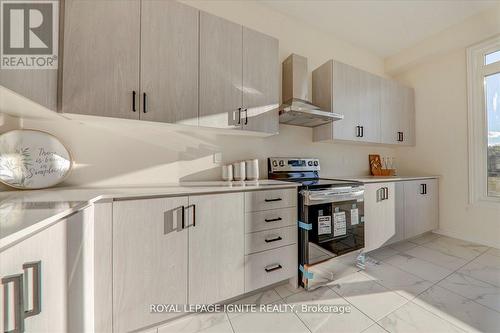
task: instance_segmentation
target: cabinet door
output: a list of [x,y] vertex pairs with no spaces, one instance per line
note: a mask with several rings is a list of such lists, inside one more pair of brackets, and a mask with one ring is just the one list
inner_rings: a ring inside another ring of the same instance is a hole
[[359,124],[362,128],[361,137],[357,139],[360,141],[378,143],[380,142],[380,94],[381,78],[367,72],[355,69],[359,72],[360,81],[359,92],[357,99],[359,102],[359,116],[360,114]]
[[414,181],[405,182],[405,238],[410,238],[438,228],[438,183],[436,179],[428,179],[430,180]]
[[0,69],[0,85],[13,91],[53,111],[57,111],[57,85],[58,75],[56,69],[48,70],[50,69],[38,70],[32,69],[28,70],[24,69]]
[[333,64],[333,85],[331,94],[333,95],[333,111],[344,115],[344,119],[333,123],[333,139],[353,141],[360,141],[361,138],[358,135],[357,127],[360,126],[360,102],[359,98],[360,94],[361,76],[359,71],[352,67],[336,61]]
[[204,12],[200,12],[200,54],[199,75],[200,79],[199,86],[199,126],[223,128],[241,128],[242,124],[240,109],[242,105],[242,26]]
[[381,142],[387,144],[400,144],[398,132],[402,131],[400,125],[403,109],[403,101],[398,84],[394,80],[382,79],[381,84],[381,105],[380,109],[381,113]]
[[243,107],[245,110],[243,124],[243,129],[253,131],[263,132],[273,134],[277,134],[279,130],[278,108],[279,98],[279,44],[278,40],[274,38],[253,30],[243,27]]
[[365,226],[365,246],[364,251],[367,252],[374,250],[384,245],[395,233],[395,188],[394,183],[375,183],[373,184],[365,184]]
[[231,298],[244,293],[244,200],[243,193],[230,193],[228,194],[189,196],[189,203],[192,207],[188,213],[190,221],[189,232],[189,304],[208,304]]
[[141,119],[152,121],[197,125],[198,119],[198,10],[175,1],[149,0],[143,0],[141,6],[141,92],[141,100],[146,93],[146,109],[144,109],[144,100],[141,104]]
[[[78,227],[83,218],[83,213],[80,212],[67,219],[62,221],[7,249],[0,254],[0,275],[2,279],[8,276],[22,274],[22,279],[26,280],[23,288],[25,309],[33,309],[36,302],[36,294],[32,286],[37,284],[32,270],[23,270],[23,265],[32,262],[40,262],[39,280],[40,314],[24,318],[24,332],[68,332],[68,293],[67,286],[72,289],[71,279],[67,280],[67,270],[74,267],[68,254],[67,247],[69,243],[67,239],[67,230],[72,227]],[[4,306],[5,297],[10,305],[0,312],[0,332],[14,330],[13,282],[0,286],[0,308]],[[4,294],[6,285],[9,291],[8,295]],[[9,318],[6,322],[4,317],[6,314]],[[76,276],[68,276],[76,279]]]
[[401,241],[405,239],[405,232],[404,228],[405,224],[405,220],[404,197],[404,182],[397,182],[394,184],[395,188],[395,194],[394,198],[395,202],[395,233],[393,237],[386,243],[388,244],[393,243]]
[[150,304],[187,304],[187,262],[188,234],[187,230],[182,228],[182,205],[187,206],[188,200],[186,196],[178,198],[166,198],[118,201],[113,203],[113,322],[115,332],[127,332],[171,318],[176,315],[172,313],[150,313]]
[[62,112],[135,119],[139,119],[138,96],[136,96],[136,112],[133,111],[133,92],[139,93],[140,6],[140,0],[118,1],[71,0],[65,2],[64,64],[63,69]]
[[415,108],[414,93],[414,89],[409,87],[401,86],[401,91],[403,103],[403,111],[402,115],[400,119],[400,127],[402,134],[402,139],[401,144],[410,146],[415,144]]

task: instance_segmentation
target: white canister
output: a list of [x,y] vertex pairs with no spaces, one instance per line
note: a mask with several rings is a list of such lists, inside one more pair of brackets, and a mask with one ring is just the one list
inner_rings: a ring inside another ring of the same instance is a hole
[[233,163],[233,172],[234,180],[245,180],[246,174],[245,162],[244,161],[242,162],[237,162]]
[[249,160],[245,161],[246,167],[246,179],[249,180],[258,180],[259,178],[259,163],[258,159],[252,159],[254,160]]
[[232,181],[233,179],[233,165],[231,164],[227,165],[223,165],[222,168],[222,179],[225,181]]

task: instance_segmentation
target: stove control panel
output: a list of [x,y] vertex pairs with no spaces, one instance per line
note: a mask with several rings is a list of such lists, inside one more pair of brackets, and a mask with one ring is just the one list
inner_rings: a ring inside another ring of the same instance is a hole
[[269,171],[273,173],[276,172],[290,172],[313,171],[319,171],[320,169],[319,159],[313,158],[293,158],[277,157],[273,157],[268,159],[268,163]]

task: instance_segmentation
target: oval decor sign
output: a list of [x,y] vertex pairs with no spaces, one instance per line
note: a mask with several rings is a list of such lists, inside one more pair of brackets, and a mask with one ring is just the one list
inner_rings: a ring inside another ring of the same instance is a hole
[[20,189],[39,189],[53,186],[61,182],[68,174],[72,165],[71,155],[64,145],[55,137],[45,132],[34,130],[13,130],[0,135],[0,182],[12,187]]

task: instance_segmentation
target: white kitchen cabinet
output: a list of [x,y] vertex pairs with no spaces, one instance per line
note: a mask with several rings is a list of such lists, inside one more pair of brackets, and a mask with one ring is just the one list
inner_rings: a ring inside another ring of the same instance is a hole
[[218,194],[190,196],[188,213],[190,222],[189,233],[189,304],[206,304],[218,302],[244,293],[244,244],[245,240],[244,217],[244,198],[243,193],[229,193],[225,194]]
[[186,304],[188,300],[188,239],[187,220],[182,218],[183,207],[188,205],[188,197],[114,201],[113,207],[113,331],[118,332],[131,331],[172,318],[176,313],[150,313],[150,304]]
[[438,225],[438,207],[439,203],[438,198],[438,179],[424,179],[426,180],[409,181],[404,183],[404,222],[405,238],[411,238],[426,232],[437,229]]
[[408,145],[415,145],[415,135],[414,126],[415,121],[414,98],[414,92],[413,88],[406,87],[392,80],[382,79],[381,90],[381,139],[381,143],[387,144]]
[[326,111],[339,113],[344,115],[345,119],[320,126],[314,128],[313,133],[314,141],[337,140],[376,143],[380,141],[380,92],[381,78],[369,73],[339,62],[330,60],[312,72],[313,88],[313,95],[312,102]]
[[364,224],[365,236],[365,245],[364,252],[368,252],[376,249],[382,246],[394,236],[396,231],[395,222],[395,185],[392,181],[391,183],[377,183],[365,184],[364,206],[365,220]]
[[389,239],[386,244],[394,243],[401,241],[405,239],[405,209],[404,204],[405,206],[404,193],[405,187],[404,182],[395,182],[395,232],[394,236]]
[[[0,332],[12,331],[23,326],[25,332],[91,332],[103,326],[94,326],[101,314],[95,312],[99,296],[94,293],[95,282],[94,275],[95,250],[94,233],[94,208],[89,207],[62,220],[0,253],[0,276],[2,283],[0,290]],[[19,311],[17,324],[15,320],[16,306],[15,297],[18,297]],[[4,304],[9,304],[6,309]],[[19,293],[13,293],[17,289]]]

